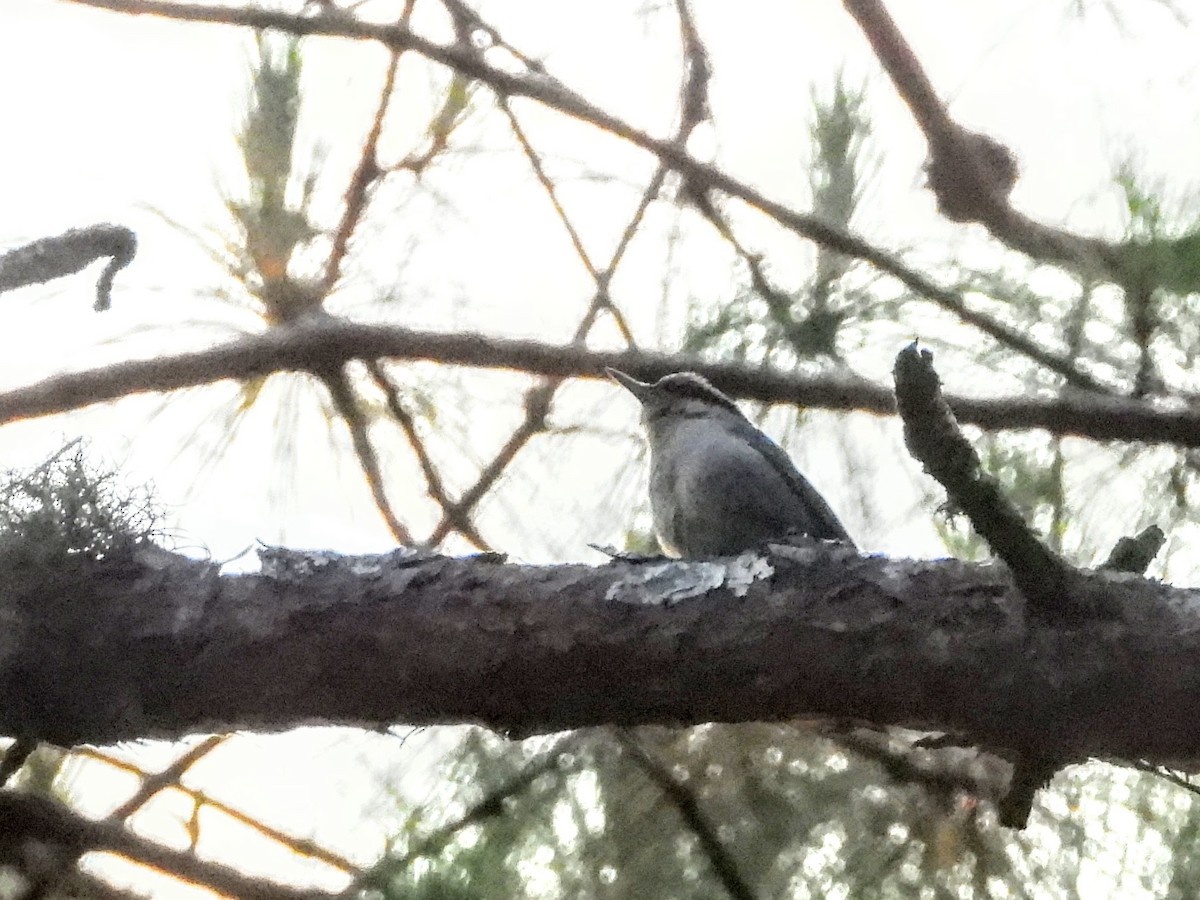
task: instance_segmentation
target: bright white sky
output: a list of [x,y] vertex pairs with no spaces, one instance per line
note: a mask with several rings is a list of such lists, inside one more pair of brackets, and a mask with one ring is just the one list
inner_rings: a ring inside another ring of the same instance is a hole
[[[197,323],[250,324],[207,295],[219,280],[196,247],[150,212],[152,207],[210,237],[223,221],[214,185],[237,186],[230,133],[241,113],[248,35],[239,30],[96,12],[57,0],[5,0],[0,15],[0,117],[7,124],[0,178],[0,247],[99,221],[127,223],[139,233],[139,258],[118,278],[111,312],[93,314],[91,274],[4,295],[7,326],[0,333],[0,391],[54,372],[212,342],[227,333]],[[1200,158],[1198,27],[1180,23],[1156,0],[1093,3],[1081,18],[1068,0],[985,0],[963,3],[894,0],[890,8],[957,117],[1013,146],[1023,167],[1014,201],[1035,216],[1087,231],[1118,235],[1124,223],[1110,179],[1115,163],[1130,157],[1147,177],[1171,184],[1167,203],[1193,209],[1195,161]],[[146,397],[87,413],[0,428],[0,467],[43,459],[63,435],[85,434],[135,482],[153,481],[181,547],[227,559],[258,539],[351,552],[387,548],[390,542],[342,445],[332,451],[312,393],[303,394],[298,461],[281,476],[273,404],[262,403],[221,454],[213,454],[234,389],[224,384],[167,404]],[[697,20],[718,74],[711,89],[718,130],[701,137],[731,172],[803,209],[811,88],[825,90],[842,66],[850,84],[868,84],[878,171],[856,228],[890,248],[978,252],[978,234],[938,221],[920,181],[925,148],[855,27],[835,0],[695,0]],[[451,158],[430,181],[444,203],[402,185],[395,190],[396,214],[378,226],[377,246],[394,249],[364,264],[399,300],[384,308],[346,303],[343,310],[420,327],[460,327],[565,340],[590,298],[590,284],[494,117],[475,116],[466,129],[488,152]],[[634,412],[607,385],[575,385],[565,392],[558,420],[591,428],[591,442],[548,441],[512,474],[514,497],[485,505],[491,535],[512,534],[514,552],[530,560],[591,559],[586,541],[617,542],[642,487],[640,470],[620,462],[635,446],[614,437],[631,430]],[[673,13],[634,15],[646,2],[506,1],[481,7],[507,38],[600,105],[657,132],[670,127],[679,59]],[[325,821],[320,837],[344,848],[363,805],[376,793],[375,772],[401,760],[381,737],[369,743],[337,732],[295,740],[242,738],[217,752],[211,790],[236,803],[279,811],[301,833]],[[349,41],[307,43],[304,136],[329,148],[323,213],[330,219],[377,97],[384,53]],[[535,140],[553,149],[565,201],[597,262],[603,262],[637,195],[573,176],[592,168],[644,183],[647,161],[613,141],[518,106]],[[635,244],[614,288],[643,345],[671,348],[684,303],[727,300],[731,262],[709,244],[678,261],[663,307],[663,248],[651,241]],[[472,415],[473,435],[502,435],[524,379],[485,372],[458,377],[436,397],[476,397],[481,405],[466,411],[451,401],[438,408],[445,436],[436,446],[458,485],[489,452],[452,437]],[[404,68],[386,150],[394,159],[413,147],[436,104],[442,74],[412,59]],[[896,520],[851,526],[873,550],[926,555],[939,551],[928,527],[913,527],[906,494]],[[844,509],[854,501],[837,493],[846,469],[824,443],[797,450],[801,463]],[[398,505],[429,521],[434,514],[417,483],[395,486]],[[540,485],[539,468],[560,459],[566,446],[579,463]],[[316,818],[285,803],[329,787]],[[360,774],[355,758],[371,760],[353,786],[323,781],[330,770]],[[803,276],[804,255],[776,257],[776,272]],[[752,227],[748,235],[775,251],[796,244]],[[533,503],[553,525],[530,529],[523,504]],[[648,231],[665,235],[673,218],[655,210]],[[611,330],[599,330],[596,343],[615,344]],[[417,23],[435,7],[421,0]]]

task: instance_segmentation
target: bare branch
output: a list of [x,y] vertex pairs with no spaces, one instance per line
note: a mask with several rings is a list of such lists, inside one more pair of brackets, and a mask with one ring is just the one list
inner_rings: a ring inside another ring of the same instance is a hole
[[483,467],[472,486],[465,491],[457,502],[446,508],[442,519],[424,543],[428,546],[435,546],[449,533],[455,521],[460,521],[468,517],[470,512],[495,484],[511,462],[532,437],[545,430],[547,417],[554,392],[561,383],[561,379],[555,379],[536,386],[527,391],[524,399],[525,417],[490,461]]
[[[1196,290],[1194,268],[1184,275],[1168,266],[1148,266],[1145,248],[1134,242],[1119,243],[1080,235],[1035,221],[1012,208],[1008,198],[1017,177],[1017,162],[1012,152],[997,140],[964,128],[951,118],[916,57],[881,0],[844,0],[844,5],[859,24],[901,97],[909,106],[928,143],[930,153],[929,178],[942,213],[954,221],[979,221],[1004,244],[1037,260],[1059,264],[1084,277],[1114,282],[1140,298],[1148,298],[1156,286],[1187,292]],[[1159,248],[1161,256],[1194,255],[1197,236],[1195,231]],[[1144,352],[1139,380],[1145,382],[1149,378],[1148,357]]]
[[445,515],[449,517],[454,528],[479,550],[488,551],[493,550],[485,539],[481,536],[468,516],[461,514],[447,492],[441,477],[417,431],[415,418],[404,406],[396,386],[378,360],[366,360],[366,366],[375,384],[383,391],[387,408],[404,432],[425,478],[429,495],[442,508]]
[[716,829],[702,809],[694,793],[686,785],[675,779],[664,764],[653,756],[632,733],[626,730],[617,730],[617,738],[622,747],[632,760],[675,808],[686,825],[696,837],[702,851],[712,867],[714,874],[733,900],[755,900],[755,894],[738,870],[736,860],[720,840]]
[[[147,775],[135,793],[105,818],[106,823],[119,826],[161,791],[178,785],[183,774],[201,759],[227,740],[228,735],[212,735],[187,750],[174,762],[160,772]],[[54,862],[57,873],[50,871],[40,874],[39,889],[47,895],[61,886],[70,875],[82,852],[63,852]]]
[[996,480],[982,471],[978,456],[963,435],[951,411],[941,396],[940,381],[932,366],[932,353],[918,349],[915,342],[898,355],[895,366],[897,406],[904,425],[905,444],[913,455],[946,490],[953,509],[964,511],[974,528],[1008,566],[1034,614],[1050,617],[1084,614],[1071,589],[1071,569],[1033,534],[1013,505],[1002,494]]
[[116,853],[180,878],[244,900],[325,900],[333,896],[323,892],[296,888],[246,876],[226,866],[200,859],[190,853],[172,849],[140,837],[117,825],[85,819],[50,799],[7,791],[0,792],[0,847],[19,847],[29,840],[47,842],[75,854],[96,850]]
[[211,735],[187,750],[170,765],[161,771],[144,778],[142,784],[132,796],[113,811],[106,819],[111,823],[116,824],[123,821],[131,816],[154,796],[167,788],[178,786],[183,775],[202,758],[210,753],[226,741],[230,735]]
[[530,790],[536,780],[548,772],[562,771],[562,760],[578,742],[579,734],[573,733],[560,738],[555,745],[525,766],[522,770],[472,805],[459,817],[420,839],[399,858],[383,860],[371,871],[362,874],[340,896],[346,899],[359,897],[362,890],[376,886],[376,873],[380,871],[386,878],[396,871],[404,869],[420,858],[436,856],[462,829],[496,816],[505,814],[504,801]]
[[[490,64],[482,55],[460,45],[443,45],[427,40],[406,27],[375,24],[340,15],[298,16],[263,9],[222,7],[197,4],[180,5],[162,0],[69,0],[76,4],[134,14],[149,14],[190,21],[239,25],[254,28],[273,28],[299,35],[323,35],[372,40],[396,49],[406,48],[488,85],[500,95],[529,97],[548,107],[609,132],[655,155],[665,167],[678,171],[690,182],[720,191],[741,200],[790,231],[842,254],[860,259],[893,276],[916,294],[948,306],[967,309],[962,296],[905,265],[896,257],[845,230],[832,226],[819,217],[795,211],[763,195],[750,185],[694,158],[677,138],[657,138],[600,109],[543,72],[514,73]],[[1089,243],[1087,239],[1047,235],[1045,228],[1030,237],[1031,246],[1018,248],[1040,259],[1038,241]],[[1062,252],[1064,258],[1073,261],[1079,254]],[[1092,240],[1099,252],[1107,245]],[[1100,274],[1110,274],[1107,266]]]
[[[847,750],[874,761],[896,782],[919,784],[929,791],[948,799],[959,793],[966,793],[995,801],[1003,792],[1006,763],[993,757],[979,758],[978,752],[965,750],[955,745],[948,746],[944,753],[929,752],[927,745],[912,745],[897,750],[887,733],[867,732],[863,728],[844,733],[826,734],[830,739]],[[969,766],[947,764],[943,758],[949,754],[973,757]]]
[[[358,873],[360,868],[346,858],[327,849],[309,839],[298,838],[278,830],[202,791],[180,783],[169,785],[170,790],[178,791],[191,798],[196,806],[203,806],[230,818],[242,825],[286,847],[294,853],[312,858],[350,875]],[[138,766],[102,750],[87,746],[80,746],[72,749],[72,755],[93,759],[144,779],[154,777],[153,773],[148,773]]]
[[98,280],[94,310],[107,310],[111,304],[111,290],[115,274],[131,262],[137,250],[136,234],[130,229],[119,225],[104,224],[70,230],[60,235],[44,238],[0,254],[0,292],[44,282],[78,272],[96,260],[111,257]]
[[[353,174],[344,199],[342,217],[334,234],[321,285],[321,292],[326,295],[339,279],[352,235],[361,220],[371,188],[378,182],[381,172],[377,157],[378,144],[382,134],[384,121],[394,90],[397,71],[403,50],[393,50],[386,73],[375,115],[361,149],[358,163]],[[406,0],[399,24],[407,26],[416,0]]]
[[366,479],[376,506],[393,536],[399,544],[410,545],[416,543],[410,531],[397,517],[388,499],[378,458],[369,436],[369,423],[359,406],[358,399],[344,370],[328,370],[318,376],[329,392],[334,408],[349,430],[356,456]]
[[[682,370],[696,371],[734,398],[776,403],[799,404],[812,408],[891,415],[896,411],[890,389],[841,376],[803,377],[746,365],[706,362],[691,356],[644,351],[596,352],[577,344],[555,345],[463,333],[445,334],[330,319],[305,321],[196,352],[142,360],[132,360],[95,369],[57,375],[28,386],[0,393],[0,423],[61,413],[139,393],[171,391],[230,379],[245,380],[282,372],[315,372],[354,358],[422,360],[482,368],[506,369],[545,376],[602,378],[605,367],[616,367],[646,381]],[[1184,407],[1167,408],[1151,402],[1073,394],[1049,400],[1019,397],[1003,399],[945,398],[959,421],[988,429],[1042,429],[1050,433],[1108,440],[1172,444],[1181,447],[1200,447],[1200,411]]]

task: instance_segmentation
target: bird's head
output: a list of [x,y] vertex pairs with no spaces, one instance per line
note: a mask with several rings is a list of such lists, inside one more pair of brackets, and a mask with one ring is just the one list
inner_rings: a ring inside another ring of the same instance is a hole
[[716,416],[725,417],[731,414],[742,419],[743,415],[732,400],[714,387],[703,376],[690,372],[680,372],[667,375],[653,383],[642,382],[619,370],[608,367],[606,371],[608,376],[631,392],[642,405],[644,422],[649,426],[661,421],[676,418],[695,418],[705,416]]

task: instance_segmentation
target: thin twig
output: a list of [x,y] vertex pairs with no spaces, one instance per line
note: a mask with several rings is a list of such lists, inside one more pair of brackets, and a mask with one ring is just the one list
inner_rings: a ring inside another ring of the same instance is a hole
[[[134,14],[149,14],[183,20],[279,29],[293,34],[334,36],[376,41],[393,48],[408,48],[430,60],[443,64],[488,85],[501,95],[529,97],[561,113],[615,135],[657,156],[662,163],[696,182],[743,201],[792,232],[842,254],[863,260],[896,278],[915,293],[938,302],[966,307],[961,295],[909,267],[892,254],[816,216],[795,211],[719,169],[695,159],[675,138],[657,138],[606,112],[544,73],[511,72],[496,66],[470,48],[435,43],[404,27],[377,24],[342,16],[300,17],[268,10],[189,4],[185,6],[157,0],[68,0],[76,4]],[[1014,213],[1006,239],[1015,248],[1037,259],[1079,266],[1082,271],[1110,281],[1112,265],[1086,263],[1118,257],[1124,248],[1099,239],[1081,237],[1030,221]]]
[[548,197],[582,264],[594,280],[598,279],[599,275],[584,245],[581,237],[562,205],[554,183],[547,173],[540,157],[512,109],[507,97],[501,94],[497,98],[497,104],[504,113],[509,123],[511,129],[527,159],[538,181]]
[[[142,783],[132,796],[105,817],[104,821],[118,827],[140,809],[154,796],[165,789],[178,786],[184,773],[201,759],[219,746],[227,739],[228,735],[212,735],[189,749],[171,764],[160,772],[144,775]],[[47,871],[41,874],[38,887],[40,896],[49,896],[65,882],[82,854],[78,852],[68,852],[54,861],[55,871]]]
[[1172,769],[1165,766],[1154,764],[1144,760],[1137,760],[1132,763],[1133,768],[1155,775],[1164,780],[1191,793],[1200,796],[1200,785],[1191,780],[1191,774]]
[[[168,789],[180,792],[192,799],[195,805],[206,807],[227,817],[300,855],[311,857],[345,873],[353,875],[359,872],[360,868],[350,860],[323,847],[308,839],[298,838],[278,830],[202,791],[179,783],[171,784]],[[93,747],[81,746],[72,749],[72,755],[93,759],[123,771],[145,778],[150,778],[154,776],[134,764]]]
[[914,753],[926,749],[922,746],[899,750],[892,749],[888,734],[864,734],[860,729],[846,733],[826,734],[827,738],[855,754],[874,761],[895,781],[920,784],[928,790],[947,798],[962,792],[994,800],[1003,788],[1002,781],[993,770],[1004,765],[997,758],[995,766],[989,766],[981,776],[969,771],[958,771],[931,763],[925,763],[915,758]]
[[[340,278],[351,238],[362,218],[371,188],[378,182],[381,172],[377,159],[377,149],[394,89],[399,64],[404,48],[394,48],[392,52],[374,117],[359,155],[359,160],[347,189],[343,204],[343,213],[332,239],[332,245],[319,288],[321,295],[327,295]],[[321,379],[330,393],[334,407],[349,429],[354,449],[375,503],[390,532],[400,544],[413,544],[413,536],[395,514],[388,499],[379,462],[369,435],[369,423],[359,407],[352,384],[343,368],[335,373],[331,372]],[[397,24],[407,28],[416,0],[407,0]]]
[[505,801],[528,790],[537,779],[547,772],[563,771],[562,760],[578,740],[578,732],[573,732],[560,739],[555,745],[498,787],[470,806],[461,816],[439,827],[421,839],[401,856],[383,860],[371,870],[362,874],[339,896],[343,898],[358,897],[363,889],[372,886],[374,877],[378,872],[388,876],[408,868],[416,859],[435,856],[462,830],[476,823],[505,813]]
[[191,767],[226,741],[230,735],[219,734],[210,736],[183,753],[177,760],[161,771],[144,778],[140,787],[131,797],[119,806],[107,817],[107,821],[115,823],[122,822],[131,816],[155,795],[167,788],[178,786],[182,777]]
[[[538,156],[525,137],[516,118],[508,108],[507,97],[499,93],[500,102],[509,114],[514,131],[526,152],[531,165],[559,214],[586,268],[595,280],[596,289],[589,306],[575,332],[572,343],[578,346],[584,343],[600,311],[607,309],[616,322],[629,347],[636,348],[632,333],[620,312],[609,297],[608,288],[612,275],[620,263],[650,204],[660,191],[668,169],[660,163],[642,195],[638,205],[622,233],[606,268],[599,270],[595,268],[557,198],[552,181],[547,177]],[[441,521],[429,537],[428,543],[434,545],[441,541],[452,526],[453,519],[465,517],[491,488],[518,453],[533,436],[545,430],[552,398],[562,382],[562,378],[551,378],[533,386],[527,391],[524,399],[525,417],[494,457],[481,471],[474,484],[445,512]],[[687,131],[680,131],[680,139],[684,140],[692,127],[685,124]]]
[[229,867],[198,858],[190,852],[175,850],[141,837],[123,827],[108,822],[87,820],[52,799],[16,792],[0,792],[0,838],[41,841],[79,855],[90,850],[111,852],[191,882],[243,900],[328,900],[332,895],[319,891],[293,887],[247,876]]
[[378,458],[369,436],[370,423],[360,408],[349,377],[343,368],[336,371],[328,371],[318,376],[329,392],[334,408],[349,430],[353,446],[376,506],[395,540],[402,545],[409,546],[415,542],[411,533],[395,514],[388,499]]
[[444,514],[453,516],[453,528],[480,551],[489,551],[493,549],[479,533],[468,516],[458,513],[452,500],[446,490],[440,475],[417,430],[415,418],[404,406],[395,383],[388,376],[379,360],[368,360],[364,362],[374,382],[384,394],[386,405],[391,415],[400,425],[416,457],[426,481],[428,495],[442,508]]
[[442,519],[433,530],[426,542],[430,546],[436,545],[455,527],[454,523],[468,516],[470,512],[491,488],[519,452],[532,437],[545,430],[547,417],[553,393],[562,380],[556,379],[537,385],[525,393],[525,418],[510,435],[500,449],[480,472],[475,481],[460,497],[456,502],[445,508]]
[[665,765],[650,754],[630,731],[617,730],[617,739],[633,761],[673,805],[688,828],[692,831],[718,879],[729,895],[737,900],[754,900],[756,895],[739,871],[735,859],[718,837],[716,828],[708,819],[692,790],[674,778]]
[[[378,146],[387,112],[394,90],[399,63],[404,53],[402,47],[392,51],[375,114],[359,155],[359,160],[346,191],[342,216],[333,238],[321,285],[321,294],[327,294],[337,282],[341,274],[351,237],[361,221],[370,189],[377,183],[381,171],[377,159]],[[398,22],[403,27],[408,25],[416,0],[407,0]]]

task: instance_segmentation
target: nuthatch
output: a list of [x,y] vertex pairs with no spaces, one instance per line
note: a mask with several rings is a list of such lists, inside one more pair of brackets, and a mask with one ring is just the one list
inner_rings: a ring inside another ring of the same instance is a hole
[[796,469],[784,451],[747,420],[734,402],[699,375],[688,372],[667,375],[654,384],[644,383],[610,367],[606,374],[630,391],[640,402],[651,454],[649,493],[654,526],[664,552],[679,557],[734,555],[769,540],[795,533],[854,545],[852,540],[825,500]]

